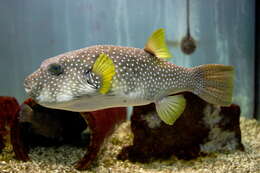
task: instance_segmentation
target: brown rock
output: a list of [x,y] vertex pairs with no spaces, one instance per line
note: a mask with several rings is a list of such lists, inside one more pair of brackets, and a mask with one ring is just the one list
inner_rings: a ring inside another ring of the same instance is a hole
[[85,142],[81,141],[81,133],[88,127],[84,119],[79,113],[61,110],[53,109],[46,108],[38,104],[31,99],[27,99],[21,106],[21,110],[19,116],[19,121],[22,126],[23,134],[23,138],[26,143],[27,147],[36,146],[46,146],[68,144],[82,144],[82,142],[86,144],[89,142],[85,141]]
[[122,152],[118,155],[119,159],[124,160],[128,159],[131,161],[148,162],[153,159],[166,159],[174,155],[181,159],[189,160],[208,153],[216,151],[240,149],[243,150],[243,146],[241,142],[241,134],[239,124],[240,108],[236,105],[232,105],[229,107],[218,107],[208,103],[193,94],[187,93],[183,93],[187,101],[187,105],[184,112],[176,122],[171,126],[164,123],[158,118],[154,104],[142,106],[134,107],[133,114],[131,118],[131,128],[134,135],[133,145],[123,148]]

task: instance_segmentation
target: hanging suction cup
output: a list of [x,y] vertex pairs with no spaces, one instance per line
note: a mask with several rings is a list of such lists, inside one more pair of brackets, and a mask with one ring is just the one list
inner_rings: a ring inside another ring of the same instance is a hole
[[181,49],[183,53],[188,54],[188,55],[193,53],[195,51],[197,46],[196,45],[196,41],[191,37],[192,36],[188,34],[182,39],[181,44]]
[[182,39],[181,44],[181,49],[183,53],[188,54],[188,55],[193,53],[196,49],[197,48],[196,43],[196,42],[193,38],[190,33],[190,5],[189,0],[187,0],[186,9],[187,15],[186,14],[187,18],[186,20],[187,22],[187,32],[186,36]]

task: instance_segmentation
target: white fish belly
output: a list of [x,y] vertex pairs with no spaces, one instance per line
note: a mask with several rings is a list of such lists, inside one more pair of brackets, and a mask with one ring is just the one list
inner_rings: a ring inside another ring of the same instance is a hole
[[112,96],[106,95],[101,95],[90,97],[83,97],[79,99],[63,103],[64,104],[50,105],[46,105],[44,106],[48,107],[65,110],[77,112],[87,112],[92,111],[109,108],[116,107],[125,107],[132,106],[145,105],[150,103],[153,101],[143,100],[137,97],[138,93],[130,93],[127,95]]

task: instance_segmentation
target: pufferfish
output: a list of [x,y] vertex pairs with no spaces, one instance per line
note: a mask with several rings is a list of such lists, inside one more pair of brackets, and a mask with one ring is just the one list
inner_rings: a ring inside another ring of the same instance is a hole
[[186,101],[182,94],[184,92],[192,92],[204,100],[210,103],[223,106],[231,105],[232,100],[233,82],[234,70],[232,66],[227,66],[219,64],[213,64],[203,65],[191,68],[187,68],[170,63],[166,59],[172,56],[165,42],[165,33],[163,29],[158,29],[149,38],[144,49],[137,48],[106,45],[97,45],[69,52],[47,59],[41,64],[40,68],[25,79],[24,84],[26,92],[37,102],[43,106],[51,108],[80,112],[91,111],[114,107],[121,107],[143,105],[155,103],[157,113],[161,120],[167,124],[172,125],[184,111],[186,105]]

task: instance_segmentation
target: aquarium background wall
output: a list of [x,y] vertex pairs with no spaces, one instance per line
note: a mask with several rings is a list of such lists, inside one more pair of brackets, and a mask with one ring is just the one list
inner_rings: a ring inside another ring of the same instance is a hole
[[242,111],[242,115],[249,117],[253,117],[255,102],[255,77],[254,70],[255,66],[254,51],[254,20],[255,14],[254,8],[255,0],[230,0],[226,1],[222,0],[190,0],[190,20],[191,34],[197,42],[197,48],[195,52],[189,56],[182,53],[179,44],[181,40],[186,34],[186,0],[180,0],[105,0],[21,0],[0,0],[0,48],[1,52],[0,57],[0,95],[7,95],[14,96],[21,101],[26,98],[25,92],[23,88],[23,80],[25,76],[36,70],[44,59],[75,49],[98,44],[110,44],[137,47],[142,48],[150,34],[155,30],[159,28],[165,28],[168,42],[171,50],[174,56],[170,61],[178,65],[190,67],[202,64],[213,63],[218,63],[235,66],[236,70],[236,74],[234,98],[234,103],[240,104]]

